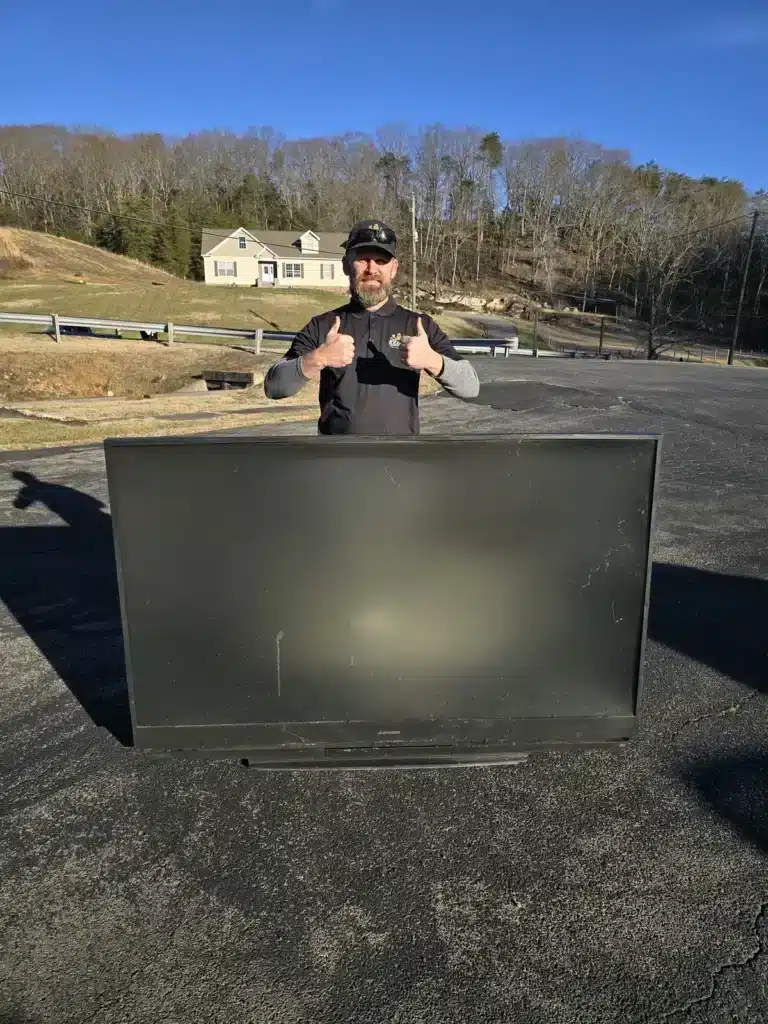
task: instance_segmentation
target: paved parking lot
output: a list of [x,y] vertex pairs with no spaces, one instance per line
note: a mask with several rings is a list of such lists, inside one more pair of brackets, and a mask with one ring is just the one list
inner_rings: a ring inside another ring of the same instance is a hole
[[[254,773],[235,764],[149,761],[126,746],[127,709],[101,449],[0,455],[0,887],[0,1023],[41,1022],[371,1022],[377,1024],[680,1022],[764,1022],[768,1015],[768,377],[758,370],[520,358],[475,360],[484,385],[477,403],[431,398],[423,406],[424,432],[493,431],[547,432],[654,431],[664,436],[644,705],[640,738],[625,750],[537,754],[524,767],[412,772]],[[312,431],[306,423],[272,432]]]

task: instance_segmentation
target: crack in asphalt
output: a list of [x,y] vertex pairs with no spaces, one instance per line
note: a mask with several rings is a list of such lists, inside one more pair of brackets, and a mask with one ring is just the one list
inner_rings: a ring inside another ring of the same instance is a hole
[[755,690],[736,703],[732,703],[729,707],[716,711],[711,711],[704,714],[687,720],[665,736],[669,740],[673,740],[678,738],[683,731],[693,725],[705,720],[735,714],[742,710],[745,705],[760,696],[760,691]]
[[665,1021],[676,1015],[686,1013],[695,1006],[709,1002],[713,997],[717,988],[718,981],[725,972],[743,967],[753,962],[765,951],[763,942],[758,931],[760,920],[768,907],[768,900],[760,903],[758,910],[752,923],[752,933],[756,940],[756,948],[742,960],[730,961],[716,967],[710,971],[709,990],[703,995],[687,1001],[680,1006],[665,1012],[658,1020]]

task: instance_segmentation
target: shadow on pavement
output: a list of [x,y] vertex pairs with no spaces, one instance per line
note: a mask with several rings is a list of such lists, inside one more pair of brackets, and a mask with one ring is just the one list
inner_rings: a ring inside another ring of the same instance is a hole
[[66,522],[66,526],[13,526],[0,529],[0,598],[94,722],[107,730],[125,746],[133,743],[125,668],[116,570],[110,516],[104,512],[102,502],[73,488],[42,481],[30,473],[16,471],[12,475],[22,485],[13,506],[22,510],[40,502]]
[[728,575],[690,567],[656,562],[653,567],[648,631],[649,637],[739,682],[768,694],[768,645],[764,636],[768,619],[768,582],[755,577]]
[[768,754],[764,751],[755,751],[717,759],[701,759],[685,772],[685,780],[696,792],[700,799],[739,830],[739,832],[763,852],[768,854]]

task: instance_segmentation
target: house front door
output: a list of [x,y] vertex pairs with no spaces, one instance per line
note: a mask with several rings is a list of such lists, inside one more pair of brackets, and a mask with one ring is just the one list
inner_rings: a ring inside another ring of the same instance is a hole
[[263,284],[268,285],[274,285],[274,265],[267,263],[261,264],[261,279]]

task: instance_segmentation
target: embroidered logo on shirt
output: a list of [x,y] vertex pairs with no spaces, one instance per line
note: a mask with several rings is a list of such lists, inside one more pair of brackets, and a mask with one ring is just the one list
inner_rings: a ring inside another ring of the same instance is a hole
[[401,333],[397,333],[390,336],[388,343],[390,347],[395,348],[400,348],[402,343],[402,339],[403,337]]

